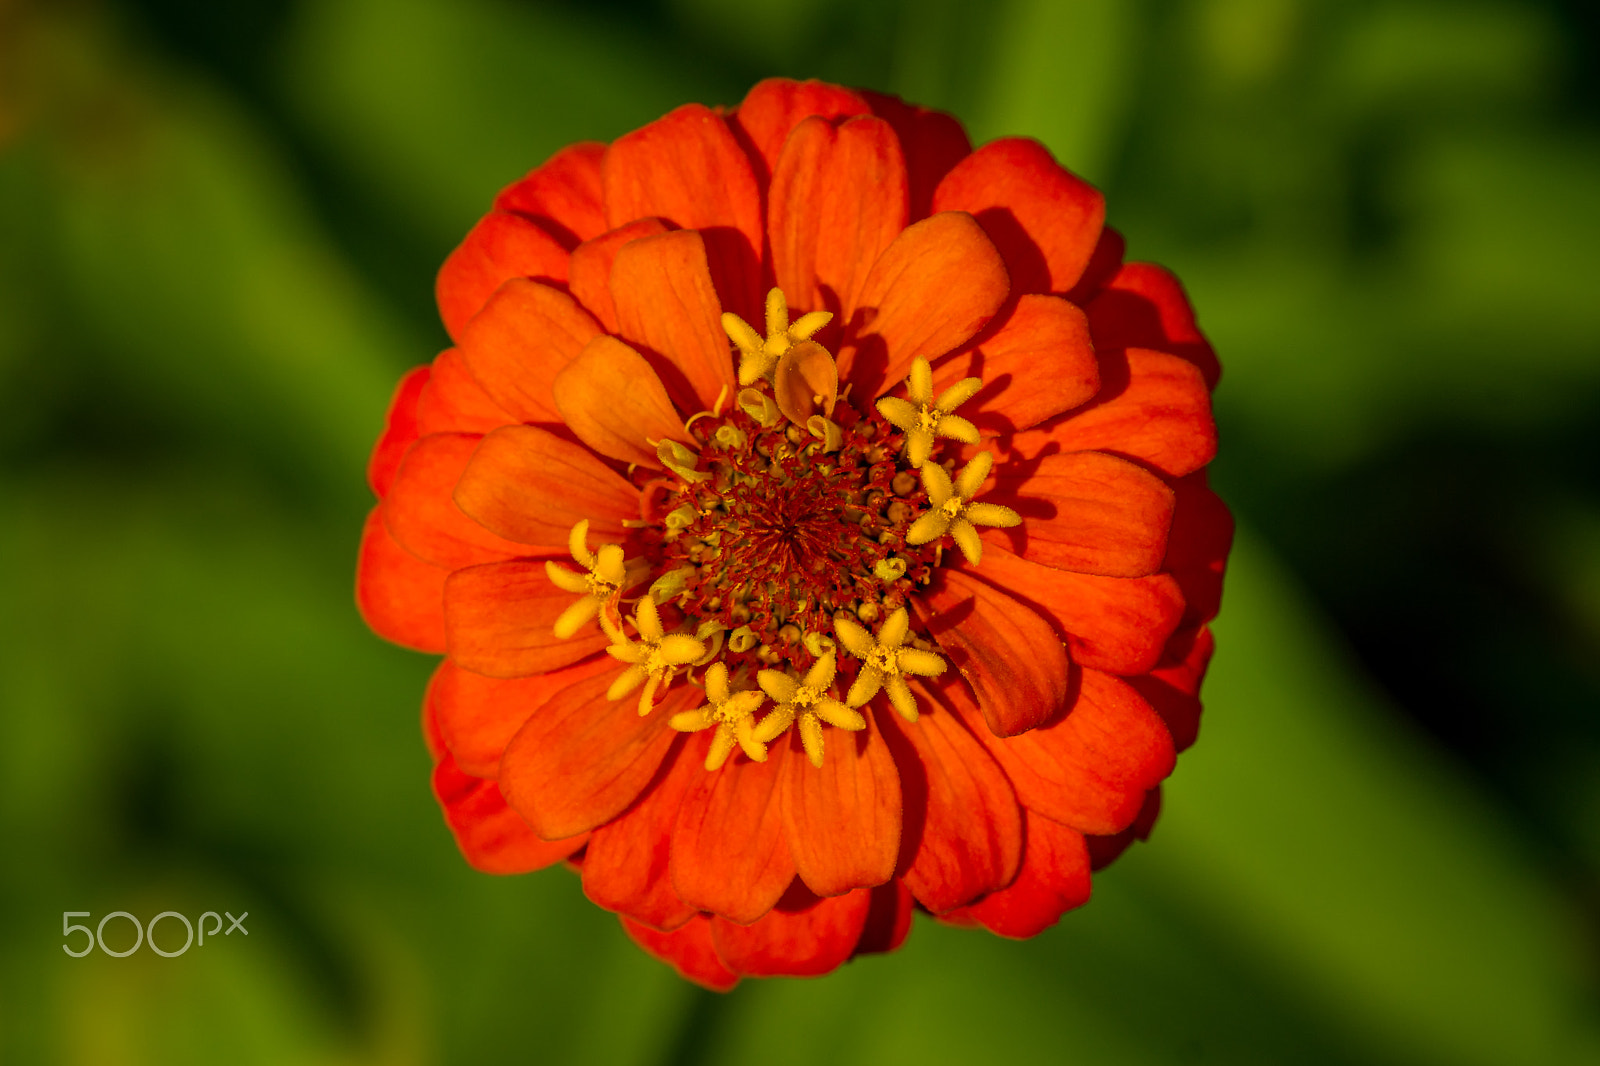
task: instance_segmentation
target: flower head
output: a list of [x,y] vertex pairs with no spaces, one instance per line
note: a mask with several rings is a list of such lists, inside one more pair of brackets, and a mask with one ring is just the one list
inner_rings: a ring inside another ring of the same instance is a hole
[[744,975],[824,973],[859,953],[897,948],[915,908],[1012,936],[1033,935],[1088,898],[1089,871],[1149,831],[1174,754],[1193,739],[1232,520],[1204,480],[1216,443],[1209,402],[1218,367],[1174,278],[1156,266],[1123,262],[1121,237],[1103,226],[1103,200],[1032,141],[1005,138],[974,151],[953,119],[891,99],[821,84],[770,80],[727,114],[689,105],[611,144],[571,146],[504,191],[440,272],[439,307],[455,346],[402,381],[368,473],[379,499],[362,542],[357,602],[380,635],[444,657],[424,702],[436,793],[468,861],[493,872],[528,871],[566,859],[640,944],[698,982],[725,989]]

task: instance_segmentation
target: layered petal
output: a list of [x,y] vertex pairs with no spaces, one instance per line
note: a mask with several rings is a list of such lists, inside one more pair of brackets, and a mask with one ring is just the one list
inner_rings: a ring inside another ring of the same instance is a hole
[[818,898],[797,883],[773,909],[753,924],[741,925],[717,916],[711,920],[712,938],[719,956],[733,971],[750,976],[813,976],[828,973],[850,958],[864,930],[871,904],[871,890],[862,888],[841,896]]
[[621,519],[638,515],[638,490],[587,449],[534,426],[505,426],[481,439],[454,486],[455,501],[461,512],[520,548],[515,554],[533,554],[536,550],[565,556],[570,529],[580,521],[589,520],[591,534],[620,539],[625,532]]
[[921,620],[971,687],[988,727],[997,736],[1011,736],[1031,729],[1055,715],[1067,697],[1069,660],[1063,643],[1048,621],[1011,595],[959,571],[942,570],[917,607]]
[[992,323],[970,347],[950,356],[933,370],[935,396],[964,378],[980,377],[984,386],[963,408],[983,436],[996,436],[1025,429],[1079,407],[1093,398],[1100,388],[1099,371],[1084,312],[1074,304],[1055,296],[1022,294],[998,328]]
[[916,903],[910,891],[899,878],[871,889],[871,900],[867,917],[855,950],[855,954],[888,953],[899,949],[909,932]]
[[553,865],[584,846],[588,836],[580,835],[563,840],[547,841],[539,838],[506,802],[496,782],[463,773],[447,753],[435,767],[432,778],[433,790],[462,854],[474,868],[493,874],[521,874]]
[[397,387],[389,408],[384,429],[369,460],[367,473],[369,485],[375,495],[381,499],[391,486],[405,452],[419,436],[418,400],[429,380],[430,367],[419,366],[406,373]]
[[606,656],[595,656],[575,664],[532,676],[505,679],[490,677],[464,668],[448,658],[437,667],[427,690],[426,701],[446,745],[461,770],[478,777],[495,778],[506,747],[530,716],[553,696],[573,684],[603,671],[615,675],[615,663]]
[[525,545],[501,538],[462,511],[451,497],[480,444],[477,434],[441,433],[418,439],[403,459],[382,510],[388,529],[400,545],[426,562],[450,570],[487,561],[505,559],[528,553]]
[[569,289],[574,298],[610,332],[615,333],[620,330],[615,304],[610,288],[610,277],[617,253],[622,246],[632,241],[669,232],[669,227],[661,220],[653,217],[634,220],[584,243],[574,250],[569,267]]
[[[901,785],[894,758],[878,727],[879,716],[867,715],[867,728],[853,733],[831,730],[822,766],[818,769],[794,751],[787,760],[782,803],[784,832],[800,878],[817,896],[836,896],[857,888],[883,884],[894,875],[901,834]],[[792,736],[788,743],[798,744],[798,736]]]
[[1200,369],[1209,388],[1215,388],[1222,371],[1214,351],[1198,327],[1195,314],[1178,279],[1165,269],[1150,263],[1126,263],[1086,305],[1097,348],[1146,348],[1169,352],[1191,362]]
[[1207,486],[1204,471],[1176,481],[1176,509],[1163,568],[1171,572],[1182,588],[1187,604],[1185,624],[1194,625],[1213,619],[1219,611],[1224,573],[1234,534],[1234,522],[1226,504]]
[[469,321],[482,309],[493,293],[512,278],[531,278],[559,284],[566,281],[569,249],[540,225],[520,215],[498,210],[486,215],[447,258],[436,280],[436,297],[442,320],[451,337],[459,342]]
[[1181,752],[1193,744],[1197,737],[1202,707],[1198,692],[1214,649],[1214,640],[1208,627],[1201,626],[1196,629],[1185,629],[1175,633],[1169,641],[1163,661],[1146,675],[1129,678],[1129,682],[1163,719],[1172,735],[1176,751]]
[[615,674],[602,672],[569,685],[540,706],[513,738],[501,763],[499,782],[508,801],[541,838],[558,839],[588,831],[617,817],[633,803],[656,775],[678,735],[667,724],[671,715],[691,705],[693,690],[682,686],[669,691],[651,715],[639,716],[634,700],[609,701],[604,696]]
[[444,652],[443,589],[449,570],[427,563],[403,548],[390,534],[383,518],[384,505],[380,503],[370,512],[363,531],[356,576],[356,602],[362,618],[373,631],[386,640],[417,650],[435,654]]
[[545,163],[505,189],[497,196],[494,205],[496,209],[517,214],[537,223],[553,235],[568,250],[606,230],[601,181],[601,163],[607,146],[597,142],[581,142],[559,150]]
[[670,871],[674,891],[689,905],[745,925],[758,919],[775,905],[795,877],[796,867],[783,830],[782,783],[790,755],[788,744],[774,745],[766,761],[758,763],[736,755],[715,772],[704,772],[696,779],[682,805],[673,831]]
[[682,441],[691,440],[658,377],[643,358],[617,338],[601,334],[557,377],[554,387],[556,401],[570,430],[598,453],[620,461],[660,469],[662,465],[652,442],[670,438]]
[[572,604],[575,596],[551,583],[544,562],[516,560],[469,567],[453,572],[444,584],[444,610],[448,652],[452,660],[465,669],[494,678],[527,677],[568,666],[603,650],[610,642],[597,625],[588,624],[566,640],[554,635],[555,620]]
[[525,280],[513,280],[498,291],[460,336],[459,351],[472,375],[497,405],[514,416],[514,421],[557,422],[561,419],[552,394],[553,379],[601,332],[594,319],[567,294],[550,286]]
[[1146,793],[1139,811],[1132,823],[1118,833],[1106,835],[1086,835],[1085,840],[1087,846],[1092,870],[1099,870],[1109,865],[1119,857],[1136,841],[1147,840],[1160,813],[1162,794],[1161,788],[1157,786]]
[[967,908],[966,915],[998,935],[1014,938],[1029,938],[1056,924],[1062,914],[1087,902],[1091,891],[1089,854],[1083,833],[1025,809],[1026,850],[1016,881]]
[[433,362],[430,377],[418,397],[416,413],[418,435],[448,432],[484,433],[517,420],[491,398],[472,375],[459,351],[453,348],[441,353]]
[[730,990],[738,983],[739,975],[728,968],[721,960],[713,943],[710,918],[699,914],[684,925],[669,932],[664,932],[635,921],[624,915],[621,919],[622,926],[631,939],[648,953],[672,966],[684,978],[711,990],[722,992]]
[[1022,816],[1010,784],[996,762],[950,711],[923,684],[912,684],[922,712],[915,724],[906,726],[883,714],[884,730],[900,770],[906,797],[906,824],[901,841],[903,880],[916,899],[933,914],[943,914],[1010,883],[1017,874],[1023,846]]
[[936,187],[956,164],[972,152],[971,143],[960,123],[948,114],[908,104],[896,97],[869,91],[860,94],[870,103],[873,113],[889,122],[899,137],[908,168],[911,215],[913,221],[927,217],[932,211],[931,204]]
[[810,116],[832,119],[869,114],[869,106],[860,95],[850,90],[814,80],[800,81],[784,78],[768,78],[758,83],[751,89],[729,120],[737,134],[742,134],[754,151],[752,165],[759,183],[764,186],[775,172],[778,159],[793,129]]
[[932,211],[963,211],[975,216],[1004,258],[1014,293],[1065,293],[1073,289],[1084,272],[1099,241],[1105,214],[1103,194],[1059,165],[1041,143],[1023,138],[1001,138],[985,145],[957,164],[939,185],[932,200]]

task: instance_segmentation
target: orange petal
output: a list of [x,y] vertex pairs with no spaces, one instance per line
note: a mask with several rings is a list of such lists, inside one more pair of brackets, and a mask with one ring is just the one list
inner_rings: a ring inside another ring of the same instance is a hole
[[789,745],[775,743],[766,762],[756,763],[737,753],[718,770],[698,777],[683,803],[673,833],[670,872],[674,890],[687,904],[743,924],[755,921],[772,908],[795,877],[796,867],[784,834],[781,785]]
[[833,119],[869,113],[868,105],[861,96],[847,89],[814,80],[799,82],[785,78],[768,78],[758,83],[751,89],[729,120],[734,128],[745,135],[754,149],[758,183],[764,185],[770,180],[785,144],[793,129],[809,116]]
[[356,576],[356,601],[360,614],[369,627],[382,638],[419,651],[437,654],[444,652],[443,589],[448,570],[428,564],[406,550],[390,535],[383,518],[381,503],[369,513],[363,531]]
[[561,639],[552,632],[557,619],[576,599],[550,582],[543,561],[511,561],[464,568],[453,573],[445,583],[444,612],[449,656],[463,668],[489,677],[506,678],[527,677],[568,666],[602,650],[609,642],[598,625],[584,626],[571,638]]
[[702,235],[693,231],[677,231],[626,243],[617,251],[610,282],[622,336],[651,361],[678,410],[691,413],[711,409],[723,387],[734,387],[732,352],[721,324],[722,305],[712,285]]
[[909,889],[898,879],[871,889],[871,903],[863,930],[855,949],[855,954],[889,953],[898,950],[908,935],[915,906],[915,901]]
[[1010,736],[1031,729],[1055,715],[1067,697],[1068,656],[1062,642],[1048,621],[1013,597],[960,571],[945,569],[916,604],[925,626],[972,688],[990,730],[998,736]]
[[521,728],[507,748],[498,779],[508,801],[542,838],[556,839],[584,832],[606,823],[630,806],[655,776],[678,735],[667,723],[672,714],[692,706],[698,691],[683,684],[669,691],[648,716],[639,716],[635,699],[606,700],[605,693],[621,668],[577,681],[545,701]]
[[440,433],[421,438],[407,451],[385,502],[384,518],[390,532],[403,547],[425,561],[448,570],[528,554],[527,546],[503,539],[464,513],[451,498],[481,439],[476,434]]
[[850,320],[871,268],[908,223],[907,175],[897,136],[886,122],[872,117],[853,118],[836,127],[825,118],[808,118],[794,129],[778,161],[769,194],[769,231],[773,271],[792,311],[828,310],[842,323]]
[[1066,295],[1069,300],[1078,305],[1086,307],[1088,302],[1110,283],[1122,268],[1126,246],[1123,237],[1114,227],[1104,226],[1089,262],[1078,282]]
[[689,440],[682,418],[674,409],[658,376],[641,356],[615,337],[602,334],[594,339],[557,377],[554,384],[555,401],[571,431],[598,453],[622,461],[660,470],[661,464],[651,440],[670,439]]
[[1214,619],[1220,606],[1224,573],[1234,534],[1234,522],[1225,503],[1207,487],[1204,470],[1176,481],[1176,509],[1163,568],[1171,572],[1182,588],[1187,605],[1185,624],[1193,625]]
[[933,211],[963,211],[974,215],[1002,254],[1016,293],[1065,293],[1074,288],[1087,267],[1098,242],[1104,220],[1104,198],[1100,192],[1059,165],[1044,146],[1033,140],[1011,137],[990,142],[960,162],[940,184],[933,197]]
[[418,399],[429,380],[430,367],[420,365],[408,372],[397,385],[386,418],[385,428],[377,443],[369,460],[367,473],[369,485],[375,495],[381,499],[389,489],[405,452],[420,435],[418,424]]
[[900,139],[909,174],[911,220],[925,218],[932,212],[931,203],[936,187],[956,164],[972,152],[971,143],[960,123],[950,115],[908,104],[895,97],[868,91],[861,94],[871,105],[873,113],[889,122]]
[[1021,296],[1002,326],[987,329],[975,346],[953,355],[934,368],[934,395],[963,378],[982,377],[985,387],[963,406],[960,413],[971,420],[984,436],[995,436],[1027,428],[1076,408],[1092,399],[1100,388],[1099,371],[1083,310],[1059,297],[1030,294]]
[[1172,735],[1176,751],[1182,752],[1192,745],[1197,737],[1202,708],[1198,693],[1214,649],[1214,640],[1208,628],[1201,626],[1197,629],[1179,630],[1168,642],[1166,655],[1162,663],[1146,675],[1128,678],[1129,682],[1163,719]]
[[902,382],[916,356],[932,360],[965,344],[1003,305],[1009,290],[1005,268],[997,251],[970,215],[946,211],[905,228],[873,266],[863,285],[857,309],[846,329],[839,360],[840,379],[856,383],[855,396],[873,398]]
[[601,162],[607,146],[598,142],[581,142],[561,149],[546,162],[501,192],[493,203],[496,209],[523,215],[552,233],[564,247],[570,249],[606,230],[601,184]]
[[1158,786],[1145,794],[1144,801],[1132,823],[1116,834],[1102,835],[1086,835],[1085,840],[1088,850],[1091,870],[1099,870],[1113,863],[1133,842],[1147,840],[1160,813],[1162,789]]
[[1123,676],[1148,671],[1161,659],[1166,642],[1180,623],[1185,605],[1177,582],[1167,573],[1137,578],[1114,578],[1070,572],[1036,564],[995,545],[987,545],[980,566],[974,567],[960,559],[958,565],[978,578],[1008,591],[1052,622],[1058,632],[1065,637],[1072,662]]
[[703,766],[710,730],[689,738],[686,743],[634,805],[618,817],[594,830],[586,853],[582,876],[585,894],[598,905],[658,929],[669,930],[685,925],[697,913],[674,894],[669,873],[670,846],[673,828],[686,795],[699,776],[706,773]]
[[841,896],[819,899],[797,883],[778,905],[752,925],[740,925],[716,916],[711,921],[712,937],[718,954],[733,971],[752,976],[814,976],[829,973],[851,957],[865,927],[871,903],[871,890],[862,888]]
[[1170,352],[1199,367],[1209,388],[1215,388],[1222,371],[1214,351],[1198,327],[1194,312],[1177,277],[1157,265],[1142,263],[1124,264],[1107,286],[1090,300],[1086,308],[1097,348],[1145,348]]
[[1063,913],[1082,905],[1090,898],[1091,886],[1089,856],[1084,836],[1076,830],[1024,809],[1026,849],[1020,872],[1013,883],[967,908],[968,915],[999,936],[1029,939],[1055,924]]
[[780,412],[793,423],[803,426],[818,407],[825,416],[832,416],[839,390],[836,363],[826,349],[814,341],[806,341],[792,347],[779,358],[773,375],[773,394]]
[[530,425],[505,426],[483,438],[455,486],[455,500],[461,511],[520,546],[517,554],[533,554],[533,548],[565,556],[570,531],[577,522],[588,518],[592,536],[620,539],[625,533],[621,520],[638,514],[638,491],[586,448]]
[[1019,434],[1014,440],[1014,457],[995,466],[995,486],[982,499],[1010,507],[1023,517],[1022,526],[983,531],[987,543],[1009,545],[1034,562],[1053,567],[1114,577],[1139,577],[1158,571],[1166,553],[1175,505],[1174,491],[1152,473],[1123,459],[1100,452],[1055,453],[1049,445],[1039,449],[1044,453],[1030,456],[1022,448],[1040,441],[1035,434]]
[[420,435],[444,432],[486,433],[517,420],[492,400],[471,374],[461,354],[454,347],[441,353],[433,362],[431,374],[417,401],[417,426]]
[[907,793],[905,829],[901,844],[903,880],[919,902],[934,914],[942,914],[1010,883],[1017,874],[1023,843],[1021,814],[1011,787],[1001,769],[951,712],[942,707],[926,687],[914,682],[920,713],[917,723],[904,724],[883,713],[884,727]]
[[458,348],[469,370],[496,404],[514,416],[514,421],[553,422],[561,420],[550,389],[555,377],[601,331],[595,321],[567,294],[549,286],[515,279],[499,290],[466,329]]
[[1116,834],[1134,821],[1144,801],[1144,793],[1170,774],[1174,760],[1173,742],[1164,724],[1143,698],[1123,680],[1093,669],[1075,670],[1078,688],[1066,712],[1044,726],[1014,737],[1000,738],[981,728],[969,700],[964,702],[958,686],[945,685],[941,692],[1004,769],[1021,803],[1032,810],[1088,834]]
[[580,835],[563,840],[547,841],[539,838],[506,802],[495,782],[463,773],[447,753],[435,768],[432,777],[433,790],[462,854],[474,868],[490,874],[520,874],[544,868],[562,860],[583,846],[588,836]]
[[826,754],[820,770],[795,751],[788,757],[782,806],[785,833],[801,880],[818,896],[836,896],[860,887],[886,883],[894,874],[901,833],[901,788],[893,757],[875,723],[876,717],[868,714],[868,728],[852,733],[837,729],[826,731]]
[[1056,423],[1017,434],[1012,446],[1025,455],[1036,455],[1047,441],[1065,452],[1099,450],[1132,459],[1171,477],[1183,477],[1206,465],[1216,453],[1216,428],[1204,379],[1194,364],[1163,352],[1137,349],[1099,351],[1102,390],[1094,401]]
[[648,953],[671,966],[684,978],[713,991],[727,992],[737,985],[740,976],[727,968],[718,956],[712,940],[710,920],[705,915],[697,915],[688,923],[669,932],[662,932],[623,916],[620,922],[631,939]]
[[603,162],[603,180],[609,226],[616,227],[639,218],[658,217],[681,229],[703,230],[710,269],[724,307],[753,322],[760,313],[759,262],[763,240],[762,207],[756,179],[749,160],[725,120],[704,106],[691,103],[612,143]]
[[482,219],[444,262],[436,281],[436,297],[444,324],[451,337],[459,342],[469,321],[483,308],[492,294],[505,282],[514,278],[535,278],[556,283],[566,282],[569,252],[554,236],[529,219],[502,211],[493,211]]
[[610,276],[618,249],[631,241],[668,232],[668,227],[659,218],[646,218],[633,221],[586,242],[573,251],[569,271],[569,289],[578,302],[602,324],[607,331],[614,333],[619,331],[615,302],[610,291]]
[[545,701],[573,683],[603,671],[614,677],[615,665],[609,656],[594,656],[575,665],[532,676],[509,679],[492,678],[468,670],[448,659],[441,663],[428,686],[426,701],[449,750],[462,771],[481,777],[496,778],[504,751],[518,730]]

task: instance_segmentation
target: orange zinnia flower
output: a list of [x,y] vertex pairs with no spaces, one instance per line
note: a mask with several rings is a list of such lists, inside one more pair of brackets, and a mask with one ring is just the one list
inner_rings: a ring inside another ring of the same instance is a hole
[[467,860],[490,873],[524,872],[566,859],[639,944],[706,986],[729,988],[743,975],[817,974],[904,940],[913,908],[1009,936],[1030,937],[1088,898],[1090,871],[1148,832],[1176,752],[1193,740],[1232,520],[1204,479],[1216,445],[1209,394],[1220,370],[1174,277],[1155,266],[1125,262],[1098,193],[1027,139],[999,139],[975,151],[951,117],[826,84],[767,80],[731,112],[690,105],[612,143],[571,146],[506,190],[440,271],[438,304],[455,346],[402,380],[369,472],[377,496],[361,549],[357,599],[371,628],[402,645],[444,655],[424,702],[436,793]]

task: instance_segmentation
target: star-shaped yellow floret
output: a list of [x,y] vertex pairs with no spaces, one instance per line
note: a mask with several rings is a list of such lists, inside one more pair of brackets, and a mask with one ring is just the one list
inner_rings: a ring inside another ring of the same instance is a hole
[[736,314],[724,312],[721,319],[724,330],[741,352],[738,381],[741,386],[748,386],[771,376],[780,358],[793,346],[809,339],[833,318],[830,312],[815,311],[804,315],[797,321],[790,325],[787,302],[780,288],[773,288],[768,294],[766,302],[766,319],[767,335],[765,340],[747,323]]
[[704,764],[707,771],[719,769],[737,744],[753,761],[763,762],[767,757],[765,744],[756,739],[753,714],[767,698],[761,690],[730,691],[728,672],[724,663],[716,662],[705,673],[705,688],[709,703],[697,709],[676,714],[669,721],[674,729],[684,732],[696,732],[716,725],[716,732]]
[[545,562],[547,577],[558,589],[581,596],[557,618],[553,628],[554,634],[561,639],[569,638],[586,622],[608,605],[624,590],[638,583],[648,573],[648,563],[643,559],[624,561],[622,546],[613,544],[602,545],[597,553],[589,551],[587,540],[589,522],[586,518],[575,525],[569,535],[569,549],[574,560],[588,572],[577,573],[552,561]]
[[922,467],[929,457],[937,436],[971,444],[977,443],[980,438],[977,428],[968,420],[951,412],[982,389],[982,380],[976,377],[965,378],[941,392],[937,399],[933,398],[931,367],[926,359],[916,357],[907,380],[907,399],[884,397],[877,401],[877,409],[887,420],[906,434],[907,459],[913,468]]
[[909,634],[909,614],[902,606],[886,619],[875,638],[856,622],[844,617],[835,619],[835,629],[841,644],[863,664],[846,697],[849,707],[857,708],[867,703],[881,689],[885,690],[893,707],[909,723],[918,719],[917,703],[905,680],[905,674],[931,677],[941,675],[946,667],[944,660],[934,652],[903,646]]
[[760,687],[777,705],[755,729],[755,738],[762,743],[770,743],[797,721],[802,742],[810,762],[820,769],[823,759],[823,741],[821,725],[825,722],[845,730],[855,731],[865,728],[865,720],[860,713],[826,694],[836,674],[836,654],[831,650],[811,666],[803,681],[777,670],[761,670],[756,678]]
[[644,689],[639,698],[639,715],[650,713],[656,691],[670,682],[677,668],[693,662],[705,656],[706,648],[702,641],[686,634],[665,634],[654,599],[647,595],[640,599],[633,619],[640,640],[629,640],[618,627],[612,626],[602,615],[601,624],[613,642],[605,651],[615,658],[630,665],[611,685],[607,691],[608,700],[616,700],[644,683]]
[[953,483],[945,470],[937,464],[927,463],[920,468],[930,507],[912,523],[906,534],[906,543],[914,545],[929,543],[949,533],[968,561],[975,565],[980,562],[982,546],[975,525],[1010,527],[1019,525],[1022,519],[1014,510],[1001,505],[972,502],[992,467],[993,453],[985,451],[972,458]]

